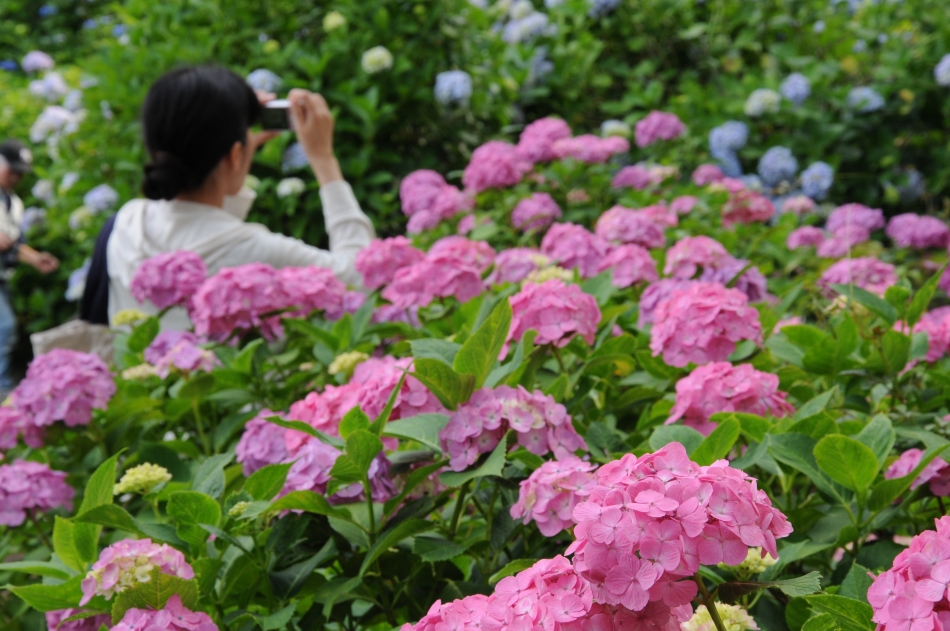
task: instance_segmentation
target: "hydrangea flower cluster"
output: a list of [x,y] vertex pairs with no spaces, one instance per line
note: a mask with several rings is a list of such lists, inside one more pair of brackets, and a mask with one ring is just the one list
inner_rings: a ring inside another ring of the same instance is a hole
[[441,220],[450,218],[462,211],[470,209],[474,201],[454,186],[448,184],[440,173],[430,170],[422,169],[409,174],[400,184],[400,197],[403,213],[410,218],[407,229],[411,234],[435,227]]
[[452,70],[438,73],[434,88],[434,94],[436,101],[445,106],[461,104],[467,103],[472,94],[473,88],[471,75],[463,70]]
[[[920,473],[910,486],[911,490],[915,489],[924,484],[929,482],[929,487],[934,496],[946,497],[950,496],[950,465],[940,457],[933,459]],[[898,459],[889,466],[884,475],[885,479],[901,478],[908,475],[919,465],[925,453],[919,449],[908,449],[901,454]]]
[[936,65],[933,72],[937,84],[946,87],[950,87],[950,54],[945,54]]
[[698,281],[676,278],[664,278],[649,284],[644,290],[640,297],[638,320],[638,328],[642,329],[646,326],[655,323],[655,312],[658,305],[672,296],[674,292],[687,289]]
[[463,174],[463,182],[466,188],[475,193],[491,188],[503,188],[515,185],[533,168],[533,164],[523,159],[514,145],[501,141],[490,141],[476,148],[469,163],[466,167]]
[[885,219],[882,209],[873,209],[857,203],[850,203],[838,207],[831,212],[826,222],[825,229],[829,232],[834,233],[852,226],[859,227],[871,232],[885,227]]
[[589,344],[593,344],[597,328],[601,318],[601,313],[596,300],[593,296],[584,292],[576,285],[555,278],[539,284],[527,282],[520,292],[509,298],[513,313],[508,342],[519,340],[527,330],[535,330],[538,334],[534,341],[536,345],[552,344],[557,347],[565,347],[575,335],[579,335]]
[[774,205],[767,197],[757,192],[744,189],[731,194],[729,200],[722,206],[722,219],[724,228],[739,223],[765,222],[775,214]]
[[821,287],[825,288],[828,295],[835,294],[829,287],[834,284],[855,285],[882,297],[887,288],[896,284],[897,280],[894,266],[873,257],[859,257],[857,258],[840,260],[823,272],[817,283]]
[[62,419],[68,426],[86,425],[92,419],[92,409],[104,409],[116,391],[116,385],[106,364],[96,355],[63,349],[55,349],[34,359],[29,366],[26,377],[11,394],[14,407],[32,419],[32,423],[39,427],[48,426]]
[[497,255],[491,275],[487,278],[487,282],[493,285],[506,282],[513,283],[519,283],[524,280],[533,272],[551,265],[550,258],[531,248],[513,248],[504,250]]
[[[806,199],[810,199],[820,201],[825,199],[834,182],[834,169],[827,163],[820,161],[816,161],[808,166],[801,174],[800,178],[802,190]],[[802,212],[808,212],[815,207],[812,202],[811,208],[801,211],[790,210],[798,215]],[[807,202],[800,201],[800,205]],[[785,205],[783,205],[783,210],[786,210]]]
[[703,282],[719,283],[727,286],[732,282],[732,286],[745,294],[751,303],[770,299],[767,286],[767,280],[757,267],[753,266],[746,269],[750,262],[745,260],[736,259],[731,256],[717,265],[704,268],[699,280]]
[[220,361],[212,351],[201,347],[189,340],[183,339],[173,346],[163,355],[154,364],[156,374],[164,379],[175,369],[187,373],[198,371],[211,372],[215,366],[220,365]]
[[440,440],[450,459],[449,466],[453,471],[463,471],[475,462],[480,455],[493,451],[509,430],[516,432],[517,443],[536,455],[554,454],[555,458],[565,459],[573,455],[574,451],[587,448],[584,439],[577,434],[565,407],[555,401],[553,397],[538,391],[530,392],[521,386],[514,388],[503,386],[494,389],[484,388],[475,392],[469,401],[453,412],[447,425],[440,433]]
[[785,199],[782,203],[781,208],[781,212],[789,212],[798,215],[809,213],[815,210],[816,205],[812,198],[806,195],[795,195]]
[[702,164],[694,170],[691,176],[693,183],[698,186],[703,186],[720,181],[726,176],[723,171],[719,166],[712,164]]
[[874,612],[872,619],[881,631],[940,629],[950,622],[950,601],[947,596],[950,579],[950,517],[942,517],[935,520],[935,530],[927,530],[912,538],[909,546],[897,555],[891,568],[878,575],[869,589],[867,596]]
[[722,244],[708,236],[697,236],[695,237],[684,237],[667,250],[664,274],[682,279],[688,279],[694,277],[700,268],[717,268],[732,258]]
[[120,622],[109,631],[219,631],[217,627],[209,616],[202,612],[194,612],[183,606],[179,595],[173,594],[168,600],[163,608],[158,611],[131,608],[127,610]]
[[670,366],[683,367],[691,363],[698,365],[726,360],[735,350],[737,341],[748,339],[761,344],[762,334],[757,310],[749,305],[747,295],[736,289],[729,289],[718,283],[697,282],[686,289],[673,292],[670,298],[659,303],[654,314],[655,323],[651,333],[650,347],[654,356],[662,355],[665,362]]
[[[599,217],[595,227],[596,234],[606,241],[620,244],[632,243],[649,249],[662,247],[666,241],[663,225],[651,219],[650,214],[619,206],[614,206]],[[667,206],[661,206],[662,214],[668,214]]]
[[625,288],[640,282],[652,282],[658,280],[658,275],[655,261],[647,250],[636,245],[629,244],[615,247],[601,261],[598,267],[598,273],[609,269],[613,269],[612,285],[619,288]]
[[83,202],[90,212],[95,213],[106,211],[113,207],[119,200],[119,195],[112,187],[106,184],[100,184],[86,193],[83,198]]
[[383,46],[376,46],[365,51],[361,57],[361,68],[368,74],[375,74],[389,69],[393,66],[394,58],[390,51]]
[[374,240],[370,245],[359,252],[355,260],[355,269],[362,274],[364,286],[369,289],[377,289],[391,282],[398,270],[421,261],[425,258],[425,253],[413,247],[411,242],[408,238],[400,236]]
[[847,103],[849,107],[855,110],[859,113],[870,113],[882,109],[885,104],[884,98],[877,91],[870,87],[866,86],[860,86],[851,89],[847,97]]
[[611,184],[612,188],[632,188],[636,190],[643,190],[654,183],[649,170],[640,165],[624,166],[614,177]]
[[525,232],[542,230],[548,227],[556,220],[561,218],[563,212],[551,196],[546,193],[534,193],[530,197],[520,200],[511,212],[511,220],[514,227]]
[[98,631],[103,624],[108,628],[111,626],[111,616],[108,614],[102,614],[71,621],[67,621],[67,619],[84,612],[80,609],[69,608],[65,609],[46,612],[45,617],[49,631]]
[[758,164],[758,173],[763,183],[769,187],[775,187],[785,182],[794,182],[798,169],[798,163],[790,149],[780,146],[771,148],[763,154]]
[[[753,631],[759,629],[758,625],[745,609],[738,605],[731,605],[723,603],[717,603],[716,608],[724,627],[729,631]],[[691,618],[681,624],[681,631],[717,631],[710,613],[704,605],[699,605]]]
[[547,117],[528,124],[522,132],[516,149],[518,157],[522,160],[532,164],[542,162],[552,161],[558,157],[554,150],[555,142],[572,137],[572,131],[565,121],[559,118]]
[[685,132],[686,128],[682,121],[674,114],[654,110],[644,118],[638,121],[635,127],[635,137],[637,146],[643,148],[661,140],[668,141],[679,137]]
[[16,527],[21,525],[26,520],[27,516],[61,507],[71,510],[74,490],[65,482],[67,473],[50,469],[46,464],[16,459],[13,463],[0,465],[0,525]]
[[281,87],[283,83],[282,79],[274,72],[265,68],[258,68],[248,74],[246,78],[246,82],[252,89],[272,93],[276,93]]
[[793,250],[805,247],[816,247],[823,243],[826,239],[826,235],[824,231],[819,228],[812,226],[803,226],[792,231],[788,236],[786,240],[786,245],[788,249]]
[[753,91],[747,99],[744,105],[744,111],[746,115],[754,118],[762,116],[766,114],[778,112],[781,104],[781,95],[773,89],[761,88]]
[[149,301],[160,310],[175,306],[187,306],[191,298],[206,279],[207,275],[207,267],[199,255],[189,251],[180,250],[160,254],[145,260],[137,269],[130,285],[130,291],[139,303]]
[[23,58],[20,65],[24,72],[31,73],[48,70],[52,69],[55,65],[53,58],[48,54],[42,51],[36,50],[28,52]]
[[711,130],[709,136],[709,142],[710,154],[719,161],[725,175],[735,178],[742,175],[742,168],[738,158],[738,151],[744,147],[748,141],[749,129],[745,123],[738,121],[727,121],[727,122]]
[[127,493],[147,494],[157,487],[170,481],[173,477],[166,468],[150,463],[144,463],[127,470],[119,481],[114,486],[114,495],[121,495]]
[[485,287],[480,274],[489,267],[494,259],[494,250],[484,242],[471,241],[463,237],[453,236],[437,241],[422,260],[397,270],[392,281],[382,292],[382,297],[401,309],[426,306],[437,297],[454,297],[462,303],[482,293]]
[[554,143],[552,150],[558,159],[571,158],[587,164],[594,164],[606,162],[612,155],[629,152],[629,141],[625,138],[617,136],[611,136],[604,138],[589,134],[559,140]]
[[928,351],[924,359],[929,362],[934,362],[945,356],[950,348],[950,307],[942,307],[925,313],[913,328],[913,333],[926,332],[928,339]]
[[886,234],[897,246],[906,248],[925,249],[937,248],[944,249],[950,244],[950,230],[945,223],[936,217],[909,213],[905,213],[891,218],[887,225]]
[[547,231],[541,242],[541,253],[560,265],[568,269],[577,269],[582,277],[587,278],[595,276],[601,260],[610,251],[610,244],[601,237],[592,233],[583,227],[572,223],[556,223]]
[[749,547],[759,547],[777,558],[776,539],[787,536],[793,531],[791,525],[783,514],[772,506],[766,493],[758,489],[753,478],[721,461],[705,467],[691,462],[681,444],[671,443],[656,452],[639,457],[629,454],[600,468],[597,472],[597,483],[588,500],[577,505],[574,511],[576,541],[566,551],[573,554],[575,571],[590,582],[595,601],[609,605],[618,605],[640,612],[652,603],[671,608],[687,606],[697,592],[697,586],[690,578],[702,565],[739,564],[745,559]]
[[17,408],[11,405],[2,405],[0,409],[0,451],[12,449],[17,445],[18,438],[22,438],[25,444],[33,448],[43,447],[45,433],[44,429],[34,424],[29,416]]
[[597,466],[574,456],[570,456],[559,460],[548,461],[531,473],[528,479],[521,482],[518,502],[511,507],[510,514],[513,519],[522,519],[525,525],[533,521],[543,535],[550,537],[569,527],[574,526],[573,514],[574,507],[589,496],[594,483],[594,477],[591,473]]
[[800,73],[795,72],[789,75],[782,83],[780,87],[781,95],[796,105],[801,105],[809,96],[811,92],[811,84],[807,77]]
[[676,385],[676,400],[666,424],[671,424],[678,421],[708,436],[715,428],[717,424],[709,422],[710,417],[717,412],[741,412],[764,416],[769,415],[784,417],[794,413],[794,407],[787,402],[785,393],[778,391],[779,379],[777,375],[756,370],[749,364],[732,365],[728,362],[713,362],[697,368],[687,376],[679,380]]
[[82,582],[83,597],[79,604],[86,605],[94,596],[101,595],[107,599],[132,587],[137,583],[148,582],[153,569],[157,568],[161,573],[187,580],[194,578],[195,574],[182,553],[166,544],[157,544],[146,538],[138,540],[128,539],[120,541],[105,548]]

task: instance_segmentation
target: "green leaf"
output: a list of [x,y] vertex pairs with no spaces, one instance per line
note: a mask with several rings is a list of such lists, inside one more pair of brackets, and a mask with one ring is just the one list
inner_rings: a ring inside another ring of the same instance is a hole
[[864,444],[852,438],[837,433],[823,437],[816,445],[814,449],[814,455],[819,468],[833,480],[853,491],[865,491],[873,482],[879,469],[880,464],[874,452]]
[[899,315],[895,307],[880,297],[860,287],[853,285],[833,284],[831,286],[833,290],[846,297],[851,298],[885,320],[888,326],[892,326],[897,319]]
[[1,589],[10,591],[25,602],[32,608],[42,613],[50,611],[73,608],[78,608],[83,595],[81,586],[84,576],[80,575],[56,585],[35,584],[22,586],[6,585]]
[[423,414],[391,422],[387,424],[384,431],[384,435],[400,438],[404,438],[417,441],[441,454],[439,434],[448,423],[450,416],[443,414],[432,413],[430,414]]
[[617,290],[613,285],[613,270],[606,270],[598,275],[582,281],[580,285],[583,292],[595,297],[599,305],[605,305]]
[[370,419],[361,409],[359,404],[348,411],[340,422],[338,430],[340,435],[344,440],[353,432],[357,430],[369,430],[370,426]]
[[703,442],[705,438],[701,433],[690,427],[682,425],[662,425],[655,429],[649,439],[649,446],[655,451],[660,449],[670,443],[676,442],[682,444],[686,450],[688,454],[692,454],[699,446]]
[[383,448],[381,440],[375,435],[366,430],[356,430],[350,434],[346,441],[346,452],[335,461],[330,473],[333,478],[343,482],[360,482],[364,480],[374,459]]
[[444,339],[426,338],[427,339],[411,340],[409,343],[412,354],[415,359],[426,358],[440,360],[444,362],[447,366],[452,366],[461,345]]
[[507,442],[507,437],[504,437],[480,466],[459,472],[451,471],[443,472],[439,477],[440,482],[449,487],[459,487],[470,480],[487,476],[500,476],[506,460]]
[[232,362],[230,367],[238,373],[246,375],[250,375],[252,369],[254,357],[257,351],[264,343],[264,339],[256,339],[245,346],[237,355]]
[[196,472],[191,490],[208,495],[215,499],[220,498],[225,488],[225,482],[224,469],[230,462],[233,457],[233,454],[212,455],[200,464]]
[[109,504],[113,502],[116,473],[116,465],[119,453],[102,463],[90,477],[85,488],[84,496],[79,511],[81,513],[98,506]]
[[125,509],[120,506],[111,504],[96,507],[81,513],[74,518],[74,521],[79,523],[96,524],[107,527],[128,532],[136,533],[140,532],[138,526],[133,518]]
[[822,544],[806,540],[792,543],[788,543],[778,550],[779,554],[778,558],[773,565],[767,568],[759,576],[760,580],[767,581],[774,579],[787,565],[823,551],[833,546],[832,542]]
[[500,570],[491,576],[487,582],[491,585],[495,585],[504,578],[511,576],[531,567],[537,563],[539,559],[518,559],[508,563]]
[[893,428],[891,421],[886,415],[879,414],[874,417],[856,437],[856,439],[864,444],[874,452],[882,467],[895,443],[896,437],[896,433]]
[[833,484],[831,479],[820,471],[814,455],[816,441],[812,438],[803,434],[790,433],[775,435],[770,434],[768,438],[769,451],[775,459],[807,475],[815,484],[818,489],[841,500],[841,495]]
[[217,501],[205,494],[192,491],[180,491],[171,494],[167,502],[166,511],[170,517],[178,523],[177,533],[180,538],[189,543],[196,545],[201,545],[207,540],[208,532],[200,526],[204,525],[217,526],[221,518],[221,509]]
[[286,482],[287,474],[294,463],[285,463],[265,466],[252,474],[245,483],[243,488],[256,500],[271,500],[280,492]]
[[702,466],[707,466],[725,457],[733,447],[741,432],[741,423],[735,418],[724,420],[690,455],[690,459]]
[[292,598],[301,590],[306,582],[312,575],[315,568],[321,563],[334,557],[339,553],[332,537],[314,556],[277,572],[270,572],[269,576],[275,595],[282,599]]
[[413,547],[413,553],[419,556],[423,561],[427,562],[446,561],[465,553],[466,547],[440,537],[424,537],[420,536],[414,538]]
[[800,407],[797,412],[793,415],[792,420],[799,421],[816,415],[826,409],[831,399],[837,392],[837,385],[829,390],[813,398]]
[[889,330],[883,336],[881,340],[882,359],[884,363],[885,371],[889,374],[895,374],[904,370],[909,360],[912,339],[908,336],[894,330]]
[[136,326],[129,336],[126,343],[128,350],[134,353],[141,353],[152,343],[159,332],[160,326],[158,318],[154,317],[150,317],[145,320]]
[[421,519],[411,519],[402,522],[386,532],[382,536],[370,549],[364,559],[359,572],[359,576],[363,576],[368,568],[383,554],[389,549],[405,539],[434,528],[434,523]]
[[296,609],[296,603],[291,603],[278,611],[266,616],[255,616],[262,630],[263,631],[273,631],[277,629],[281,629],[285,627],[292,617]]
[[883,510],[907,491],[923,470],[929,464],[946,449],[950,446],[950,442],[939,446],[929,448],[915,469],[904,477],[882,481],[873,488],[868,503],[870,509],[876,511]]
[[907,310],[906,319],[908,328],[912,329],[915,324],[919,321],[923,314],[927,309],[935,294],[944,272],[947,268],[947,264],[944,264],[938,271],[933,274],[929,278],[914,296]]
[[340,517],[352,521],[348,513],[343,509],[330,506],[324,496],[311,491],[293,491],[271,503],[270,511],[298,510],[321,515]]
[[86,564],[76,548],[74,533],[74,524],[71,520],[55,515],[54,520],[53,540],[52,541],[54,550],[57,556],[69,567],[78,572],[84,572],[86,568]]
[[216,384],[215,376],[207,373],[198,373],[193,376],[179,388],[177,398],[184,399],[196,400],[213,392]]
[[754,414],[734,412],[720,412],[712,415],[709,420],[714,423],[721,424],[729,419],[735,419],[740,423],[741,433],[749,439],[758,442],[762,442],[772,426],[768,420],[760,416]]
[[751,581],[732,581],[721,584],[718,588],[719,597],[723,602],[732,603],[736,601],[741,597],[759,590],[769,588],[777,588],[790,597],[800,597],[815,593],[821,590],[820,580],[822,576],[817,572],[810,572],[804,576],[776,581],[755,582]]
[[825,613],[821,613],[806,620],[801,627],[801,631],[836,631],[840,628],[837,624],[835,619],[831,614]]
[[15,561],[17,562],[0,563],[0,572],[7,571],[42,576],[66,581],[72,575],[59,566],[50,562],[38,561]]
[[402,370],[399,380],[392,390],[383,409],[369,427],[369,431],[375,435],[380,437],[389,420],[403,386],[408,375],[408,370]]
[[515,350],[512,358],[508,362],[493,369],[487,378],[484,385],[486,387],[493,388],[507,378],[511,376],[515,385],[520,377],[520,373],[526,366],[525,359],[531,355],[534,349],[533,342],[537,335],[536,331],[530,330],[525,332],[520,342],[515,346]]
[[869,575],[869,570],[857,563],[853,563],[840,588],[837,594],[841,596],[867,602],[867,593],[874,581]]
[[413,375],[435,395],[445,407],[454,411],[460,403],[468,400],[474,390],[475,380],[474,375],[460,375],[442,361],[428,358],[420,358],[413,361],[414,370]]
[[212,597],[214,593],[218,575],[223,566],[222,559],[214,559],[205,557],[197,559],[191,561],[199,587],[200,594],[205,598]]
[[456,372],[463,375],[471,375],[475,377],[474,389],[481,387],[498,361],[498,357],[507,339],[512,319],[512,309],[508,300],[501,300],[492,311],[491,314],[462,346],[455,357],[453,365]]
[[803,597],[811,608],[819,613],[827,613],[834,617],[839,628],[843,631],[873,631],[876,626],[872,621],[873,611],[869,604],[841,596],[828,594],[822,594]]
[[117,624],[130,608],[161,610],[172,595],[178,595],[184,607],[193,610],[197,608],[199,595],[198,583],[195,579],[187,580],[165,574],[157,567],[152,570],[148,582],[139,582],[132,587],[116,595],[112,611],[113,624]]

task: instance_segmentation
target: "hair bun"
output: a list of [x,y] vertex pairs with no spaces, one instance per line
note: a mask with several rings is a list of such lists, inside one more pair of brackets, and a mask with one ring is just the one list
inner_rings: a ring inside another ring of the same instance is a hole
[[143,192],[147,198],[155,200],[160,199],[171,200],[188,187],[189,177],[188,169],[181,160],[167,152],[156,152],[149,163],[145,165],[144,172],[145,176],[142,187]]

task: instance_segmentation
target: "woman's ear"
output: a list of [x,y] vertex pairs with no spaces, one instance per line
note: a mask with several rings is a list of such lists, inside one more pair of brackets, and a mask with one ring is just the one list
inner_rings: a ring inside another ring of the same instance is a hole
[[236,141],[233,145],[228,155],[229,165],[232,170],[242,170],[245,159],[246,144]]

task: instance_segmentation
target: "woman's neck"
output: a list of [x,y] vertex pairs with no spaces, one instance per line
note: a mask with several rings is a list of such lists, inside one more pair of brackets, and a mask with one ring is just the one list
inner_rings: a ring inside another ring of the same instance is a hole
[[197,190],[182,193],[175,197],[174,200],[207,205],[223,209],[225,196],[219,187],[213,186],[211,187],[203,187]]

